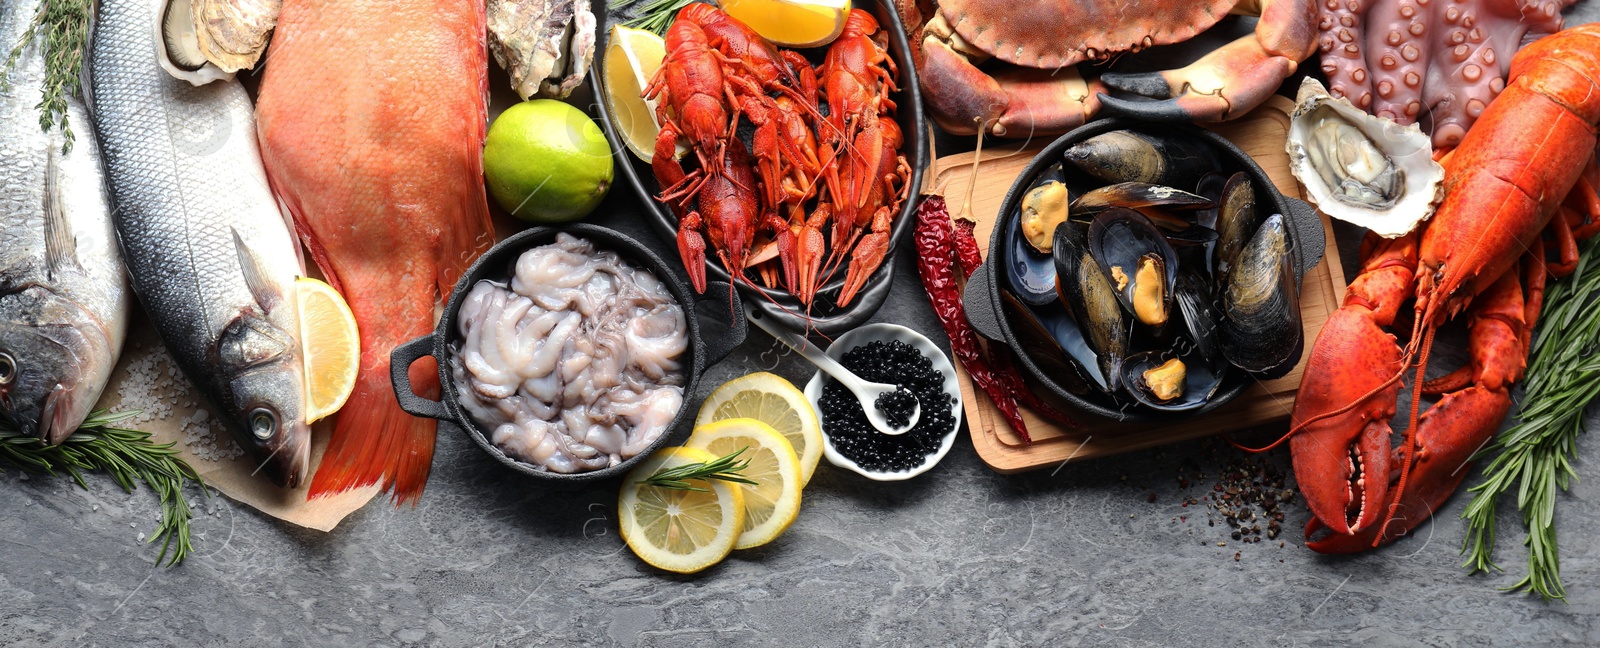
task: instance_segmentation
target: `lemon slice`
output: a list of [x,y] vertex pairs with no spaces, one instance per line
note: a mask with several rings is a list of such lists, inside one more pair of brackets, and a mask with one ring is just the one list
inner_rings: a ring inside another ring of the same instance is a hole
[[784,532],[797,517],[801,502],[800,464],[793,449],[785,438],[764,423],[752,419],[736,418],[716,422],[694,430],[684,447],[701,449],[718,458],[744,450],[737,458],[750,463],[740,474],[757,484],[737,484],[744,492],[744,523],[734,548],[745,549],[760,546],[772,541]]
[[797,48],[819,47],[830,43],[841,34],[851,7],[850,0],[723,0],[722,7],[726,13],[743,22],[759,34],[778,45]]
[[611,30],[602,63],[604,79],[605,100],[620,135],[631,152],[647,162],[651,162],[660,125],[656,119],[656,101],[642,98],[643,91],[662,63],[665,55],[664,40],[652,32],[616,25]]
[[759,372],[736,378],[717,388],[703,403],[695,421],[696,428],[730,418],[749,418],[763,422],[781,434],[789,441],[800,461],[802,486],[809,482],[823,454],[824,443],[816,411],[802,392],[786,379],[768,372]]
[[657,568],[678,573],[694,573],[718,563],[732,551],[743,527],[743,493],[737,484],[716,480],[702,482],[706,491],[679,490],[647,485],[639,482],[661,469],[712,461],[718,458],[703,450],[690,448],[665,448],[643,461],[626,477],[619,499],[619,528],[624,541],[645,562]]
[[308,423],[317,421],[339,410],[353,391],[360,364],[360,345],[357,323],[345,300],[328,284],[313,278],[298,278],[296,284],[307,399],[306,406],[306,419]]

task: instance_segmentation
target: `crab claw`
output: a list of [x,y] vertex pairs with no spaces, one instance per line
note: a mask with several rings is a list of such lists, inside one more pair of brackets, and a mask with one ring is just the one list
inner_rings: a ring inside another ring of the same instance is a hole
[[941,40],[931,33],[922,43],[923,65],[918,72],[926,103],[933,118],[946,132],[958,135],[975,135],[982,123],[986,133],[1003,137],[1059,134],[1081,125],[1099,109],[1098,95],[1104,90],[1099,81],[1085,81],[1074,66],[1051,70],[1011,67],[993,76],[980,69],[952,43]]

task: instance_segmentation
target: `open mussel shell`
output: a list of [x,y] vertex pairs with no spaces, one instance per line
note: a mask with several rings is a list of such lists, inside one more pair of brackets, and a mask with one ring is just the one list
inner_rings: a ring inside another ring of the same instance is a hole
[[1241,252],[1222,292],[1223,314],[1221,342],[1223,353],[1230,363],[1246,371],[1271,378],[1284,374],[1297,363],[1303,347],[1303,336],[1299,295],[1284,216],[1275,214],[1266,219]]
[[1213,205],[1211,200],[1189,192],[1169,186],[1140,182],[1124,182],[1105,186],[1086,192],[1071,202],[1071,213],[1076,216],[1088,216],[1116,207],[1140,208],[1149,207],[1159,207],[1171,210],[1202,209]]
[[1063,152],[1064,159],[1096,178],[1110,183],[1139,182],[1178,187],[1189,186],[1202,175],[1220,168],[1215,155],[1205,144],[1185,135],[1173,134],[1156,135],[1132,130],[1117,130],[1100,134],[1073,145]]
[[1057,181],[1051,181],[1032,188],[1022,199],[1019,220],[1022,236],[1034,249],[1042,254],[1050,254],[1054,229],[1068,219],[1069,193],[1065,184]]
[[1261,220],[1257,211],[1255,190],[1247,175],[1241,172],[1230,177],[1224,185],[1217,213],[1216,229],[1218,236],[1213,256],[1213,274],[1219,287],[1226,284],[1230,272],[1242,250],[1260,227]]
[[1001,291],[1002,305],[1011,321],[1018,323],[1017,334],[1025,352],[1037,361],[1071,393],[1082,395],[1095,392],[1108,392],[1106,381],[1099,369],[1097,357],[1089,347],[1076,323],[1061,305],[1030,307],[1009,291]]
[[[1180,338],[1177,350],[1147,351],[1131,355],[1123,366],[1123,383],[1128,394],[1141,404],[1160,411],[1186,411],[1198,409],[1207,405],[1222,384],[1226,374],[1226,365],[1214,366],[1207,362]],[[1173,360],[1177,361],[1182,376],[1180,385],[1166,385],[1177,388],[1176,394],[1169,398],[1161,398],[1160,389],[1151,383],[1174,379],[1171,370]]]
[[1088,228],[1088,250],[1112,284],[1117,298],[1136,321],[1157,330],[1163,327],[1169,319],[1178,264],[1178,256],[1166,239],[1166,235],[1139,211],[1116,207],[1099,214]]
[[[1023,200],[1005,230],[1006,255],[1004,261],[1005,276],[1011,289],[1023,302],[1033,305],[1050,304],[1058,299],[1056,291],[1056,268],[1049,254],[1040,252],[1036,244],[1026,233],[1025,216],[1027,200]],[[1060,165],[1056,164],[1046,169],[1031,185],[1029,193],[1053,185],[1060,185],[1065,178]],[[1053,241],[1054,225],[1042,234]]]
[[1128,354],[1132,322],[1116,294],[1116,290],[1089,251],[1083,225],[1069,221],[1056,230],[1052,256],[1056,265],[1058,290],[1061,300],[1078,324],[1089,347],[1096,355],[1098,368],[1106,380],[1106,387],[1113,392],[1121,389],[1122,365]]

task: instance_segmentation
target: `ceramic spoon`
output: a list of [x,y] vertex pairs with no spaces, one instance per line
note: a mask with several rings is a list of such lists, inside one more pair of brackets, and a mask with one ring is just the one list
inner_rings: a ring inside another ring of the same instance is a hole
[[875,403],[882,394],[900,391],[896,385],[865,381],[824,353],[822,349],[807,339],[786,330],[776,322],[767,320],[763,313],[745,305],[747,319],[802,356],[838,382],[855,395],[872,426],[885,435],[902,435],[919,423],[921,410],[920,402],[914,402],[914,407],[907,424],[899,428],[892,426]]

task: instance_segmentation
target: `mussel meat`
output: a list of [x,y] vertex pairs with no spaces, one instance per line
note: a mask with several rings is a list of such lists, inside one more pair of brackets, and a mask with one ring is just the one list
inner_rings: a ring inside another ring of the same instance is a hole
[[1274,213],[1266,219],[1238,256],[1237,262],[1222,293],[1224,319],[1222,325],[1221,345],[1224,355],[1234,365],[1246,371],[1272,377],[1284,374],[1296,364],[1302,351],[1303,341],[1298,288],[1284,216]]
[[1140,182],[1176,187],[1193,186],[1195,179],[1219,167],[1215,156],[1204,143],[1185,135],[1169,134],[1158,136],[1136,131],[1116,130],[1091,137],[1068,148],[1064,153],[1064,158],[1092,176],[1109,183]]
[[1124,382],[1127,391],[1136,401],[1153,409],[1172,412],[1198,409],[1210,402],[1225,378],[1225,367],[1214,367],[1192,353],[1193,347],[1183,344],[1181,338],[1173,351],[1143,351],[1130,357],[1124,367]]
[[1032,189],[1022,198],[1019,224],[1023,236],[1035,250],[1046,255],[1051,252],[1053,236],[1056,227],[1068,219],[1068,191],[1066,185],[1058,181],[1050,181]]
[[1057,267],[1057,285],[1061,300],[1076,320],[1090,349],[1095,353],[1100,374],[1105,377],[1107,389],[1113,392],[1121,389],[1122,366],[1128,354],[1131,324],[1116,291],[1085,244],[1083,226],[1069,220],[1064,226],[1057,228],[1052,255]]
[[1141,324],[1158,329],[1168,321],[1178,262],[1177,254],[1166,240],[1165,234],[1140,212],[1124,208],[1114,208],[1101,213],[1090,225],[1088,234],[1089,250],[1098,265],[1112,281],[1118,299]]

